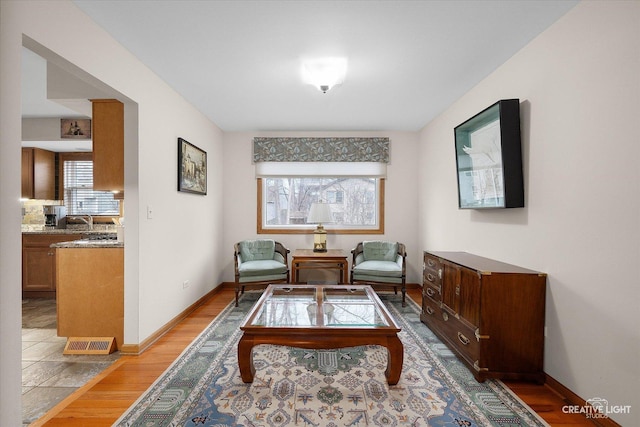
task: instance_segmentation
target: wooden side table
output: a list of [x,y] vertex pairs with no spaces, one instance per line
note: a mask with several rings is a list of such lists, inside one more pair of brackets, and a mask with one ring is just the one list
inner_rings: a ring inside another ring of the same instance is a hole
[[341,283],[349,283],[347,254],[341,249],[328,249],[327,252],[315,252],[311,249],[297,249],[293,252],[292,259],[292,278],[294,283],[299,283],[299,271],[310,269],[341,269]]

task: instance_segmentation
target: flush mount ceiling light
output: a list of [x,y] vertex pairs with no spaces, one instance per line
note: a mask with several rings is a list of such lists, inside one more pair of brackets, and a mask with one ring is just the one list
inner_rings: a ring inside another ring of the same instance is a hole
[[325,93],[333,87],[343,83],[346,74],[347,64],[346,58],[322,58],[303,62],[302,69],[303,81],[316,87],[321,91]]

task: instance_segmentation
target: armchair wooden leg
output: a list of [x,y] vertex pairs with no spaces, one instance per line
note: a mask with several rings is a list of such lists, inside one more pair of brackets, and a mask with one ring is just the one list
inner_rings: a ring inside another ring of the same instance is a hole
[[402,289],[401,287],[402,297],[402,307],[406,307],[406,287],[403,283]]
[[240,286],[238,285],[236,285],[235,292],[235,306],[238,307],[239,290]]

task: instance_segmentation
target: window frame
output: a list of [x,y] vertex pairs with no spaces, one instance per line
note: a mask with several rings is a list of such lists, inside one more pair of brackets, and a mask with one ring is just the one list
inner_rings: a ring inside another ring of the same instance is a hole
[[[379,219],[377,228],[331,228],[330,224],[324,224],[324,228],[328,234],[343,234],[347,235],[352,234],[384,234],[385,214],[385,183],[386,179],[381,177],[376,177],[378,180],[378,217]],[[263,177],[256,178],[257,188],[257,234],[313,234],[315,227],[310,223],[308,228],[302,228],[299,226],[282,226],[275,228],[263,227]]]
[[[64,184],[64,161],[93,161],[93,152],[60,152],[57,157],[58,165],[58,192],[60,200],[62,200],[64,206],[64,197],[65,193]],[[111,214],[102,214],[90,215],[96,219],[96,222],[111,222],[111,218],[122,216],[122,211],[123,207],[122,200],[114,195],[114,199],[119,201],[118,205],[119,215]],[[77,215],[67,213],[70,216],[75,216]],[[76,216],[82,216],[81,214]]]

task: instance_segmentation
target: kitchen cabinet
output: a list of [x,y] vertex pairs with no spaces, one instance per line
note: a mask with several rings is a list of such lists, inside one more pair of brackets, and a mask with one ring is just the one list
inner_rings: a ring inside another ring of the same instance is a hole
[[114,99],[92,99],[92,125],[93,155],[93,190],[116,191],[121,193],[124,189],[124,104]]
[[57,247],[56,252],[56,276],[58,285],[57,302],[57,335],[63,337],[115,337],[117,348],[122,349],[124,336],[124,247]]
[[55,254],[54,249],[50,248],[51,244],[60,242],[76,240],[82,238],[82,234],[22,234],[22,292],[23,298],[56,298],[55,263]]
[[477,380],[481,382],[488,378],[528,380],[542,383],[544,379],[543,362],[546,274],[462,252],[424,252],[422,312],[420,318],[469,368]]
[[55,200],[55,153],[53,152],[36,148],[22,148],[22,169],[21,173],[22,179],[22,198]]

